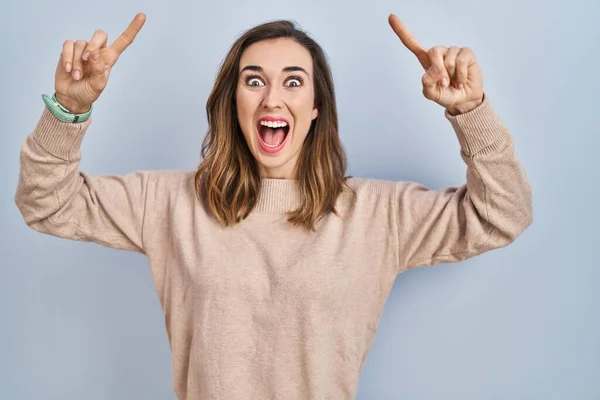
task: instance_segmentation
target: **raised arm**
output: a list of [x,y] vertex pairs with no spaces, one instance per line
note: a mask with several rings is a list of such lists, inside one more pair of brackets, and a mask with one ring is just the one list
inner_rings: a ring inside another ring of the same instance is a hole
[[395,15],[390,15],[389,23],[402,42],[417,58],[425,70],[422,78],[423,96],[445,107],[445,116],[451,123],[460,144],[461,156],[467,166],[466,183],[458,188],[450,187],[440,190],[431,190],[422,184],[409,182],[399,182],[396,187],[394,202],[396,208],[400,261],[400,272],[416,266],[433,265],[444,262],[460,261],[486,251],[511,244],[533,221],[531,186],[514,151],[514,142],[511,133],[494,112],[489,100],[484,93],[482,75],[472,50],[467,48],[437,46],[426,51]]
[[[138,14],[122,35],[110,46],[106,45],[107,37],[103,31],[97,30],[89,43],[85,41],[65,41],[55,75],[56,98],[52,100],[46,97],[47,104],[33,132],[27,136],[21,148],[20,171],[15,201],[27,224],[38,231],[60,237],[76,240],[92,241],[113,247],[143,252],[144,248],[142,231],[147,193],[152,174],[148,172],[138,172],[123,176],[92,176],[79,171],[81,141],[92,120],[83,118],[69,122],[72,116],[88,112],[105,87],[112,68],[123,51],[130,45],[145,21],[144,14]],[[65,108],[61,113],[60,108],[49,111],[53,106]]]
[[511,244],[533,221],[532,196],[530,184],[514,150],[513,137],[494,112],[486,96],[481,104],[469,112],[455,116],[445,114],[452,124],[460,144],[460,154],[467,166],[466,183],[459,187],[450,187],[439,190],[431,190],[421,183],[401,182],[397,184],[394,202],[397,208],[397,216],[401,271],[413,267],[460,261],[493,249]]

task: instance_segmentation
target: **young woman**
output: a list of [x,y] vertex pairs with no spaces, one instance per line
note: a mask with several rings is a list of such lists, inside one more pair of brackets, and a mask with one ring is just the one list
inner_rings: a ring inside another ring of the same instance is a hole
[[515,154],[511,134],[496,115],[483,92],[482,76],[472,50],[458,47],[424,49],[393,14],[388,21],[405,46],[415,54],[425,71],[422,80],[424,97],[441,105],[457,136],[467,168],[466,182],[462,187],[431,191],[422,184],[345,177],[346,159],[338,135],[338,123],[332,75],[320,45],[288,21],[274,21],[251,28],[235,41],[222,65],[207,103],[209,128],[202,150],[203,160],[194,171],[138,171],[125,176],[93,176],[79,170],[81,141],[90,126],[92,105],[105,88],[112,68],[143,26],[146,15],[138,14],[124,33],[109,47],[105,32],[97,30],[89,41],[65,41],[55,76],[55,97],[43,96],[46,106],[34,131],[25,139],[21,154],[21,173],[15,200],[27,224],[35,230],[63,238],[96,242],[110,247],[137,251],[146,254],[164,314],[173,357],[175,391],[180,399],[354,399],[359,373],[376,333],[379,316],[397,275],[412,267],[459,261],[511,243],[532,223],[531,188]]

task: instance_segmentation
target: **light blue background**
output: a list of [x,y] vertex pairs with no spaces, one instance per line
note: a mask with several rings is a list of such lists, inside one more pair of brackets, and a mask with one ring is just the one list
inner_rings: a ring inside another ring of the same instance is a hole
[[596,23],[600,15],[598,1],[514,1],[443,0],[343,2],[317,1],[191,2],[106,1],[3,1],[0,10],[0,399],[174,399],[169,350],[161,312],[144,256],[41,235],[26,227],[13,201],[18,176],[20,144],[34,127],[44,107],[40,95],[53,92],[54,72],[64,39],[89,39],[96,28],[106,30],[112,43],[139,10],[149,17],[142,32],[117,64],[104,94],[96,104],[94,122],[84,142],[82,168],[91,173],[125,173],[141,169],[192,169],[198,164],[201,141],[207,126],[204,109],[218,66],[238,34],[256,24],[275,18],[293,18],[312,34],[330,56],[338,98],[341,136],[349,157],[351,176],[420,181],[434,188],[463,184],[466,175],[456,138],[441,108],[421,95],[421,66],[391,31],[386,18],[391,11],[399,15],[424,45],[467,46],[474,50],[483,71],[486,90],[495,109],[514,134],[517,151],[534,189],[534,223],[513,245],[467,261],[414,270],[399,276],[384,310],[376,339],[360,377],[358,399],[578,399],[600,399],[600,262],[597,258],[599,215],[599,169],[596,160],[599,146],[600,40]]

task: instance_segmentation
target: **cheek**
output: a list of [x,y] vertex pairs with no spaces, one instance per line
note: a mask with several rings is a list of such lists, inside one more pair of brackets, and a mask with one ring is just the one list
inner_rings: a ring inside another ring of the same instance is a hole
[[250,125],[252,125],[253,118],[256,111],[256,107],[255,107],[251,97],[242,93],[237,93],[236,100],[237,114],[240,125],[246,134],[246,130],[248,130]]
[[244,93],[238,91],[236,94],[236,105],[238,113],[239,118],[247,114],[248,102],[248,100]]
[[308,129],[311,123],[313,114],[314,104],[314,98],[311,93],[308,93],[300,98],[295,99],[293,108],[295,111],[296,124],[303,129]]
[[302,98],[302,108],[303,114],[311,115],[314,107],[314,93],[311,89],[311,91],[307,91]]
[[236,94],[236,101],[239,108],[248,110],[251,108],[255,108],[258,100],[259,94],[242,88],[238,88]]

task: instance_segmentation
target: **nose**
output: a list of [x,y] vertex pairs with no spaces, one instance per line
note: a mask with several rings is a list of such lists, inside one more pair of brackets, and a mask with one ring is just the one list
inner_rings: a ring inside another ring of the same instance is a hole
[[262,104],[264,108],[271,109],[282,108],[283,101],[278,87],[275,85],[271,85],[265,93]]

